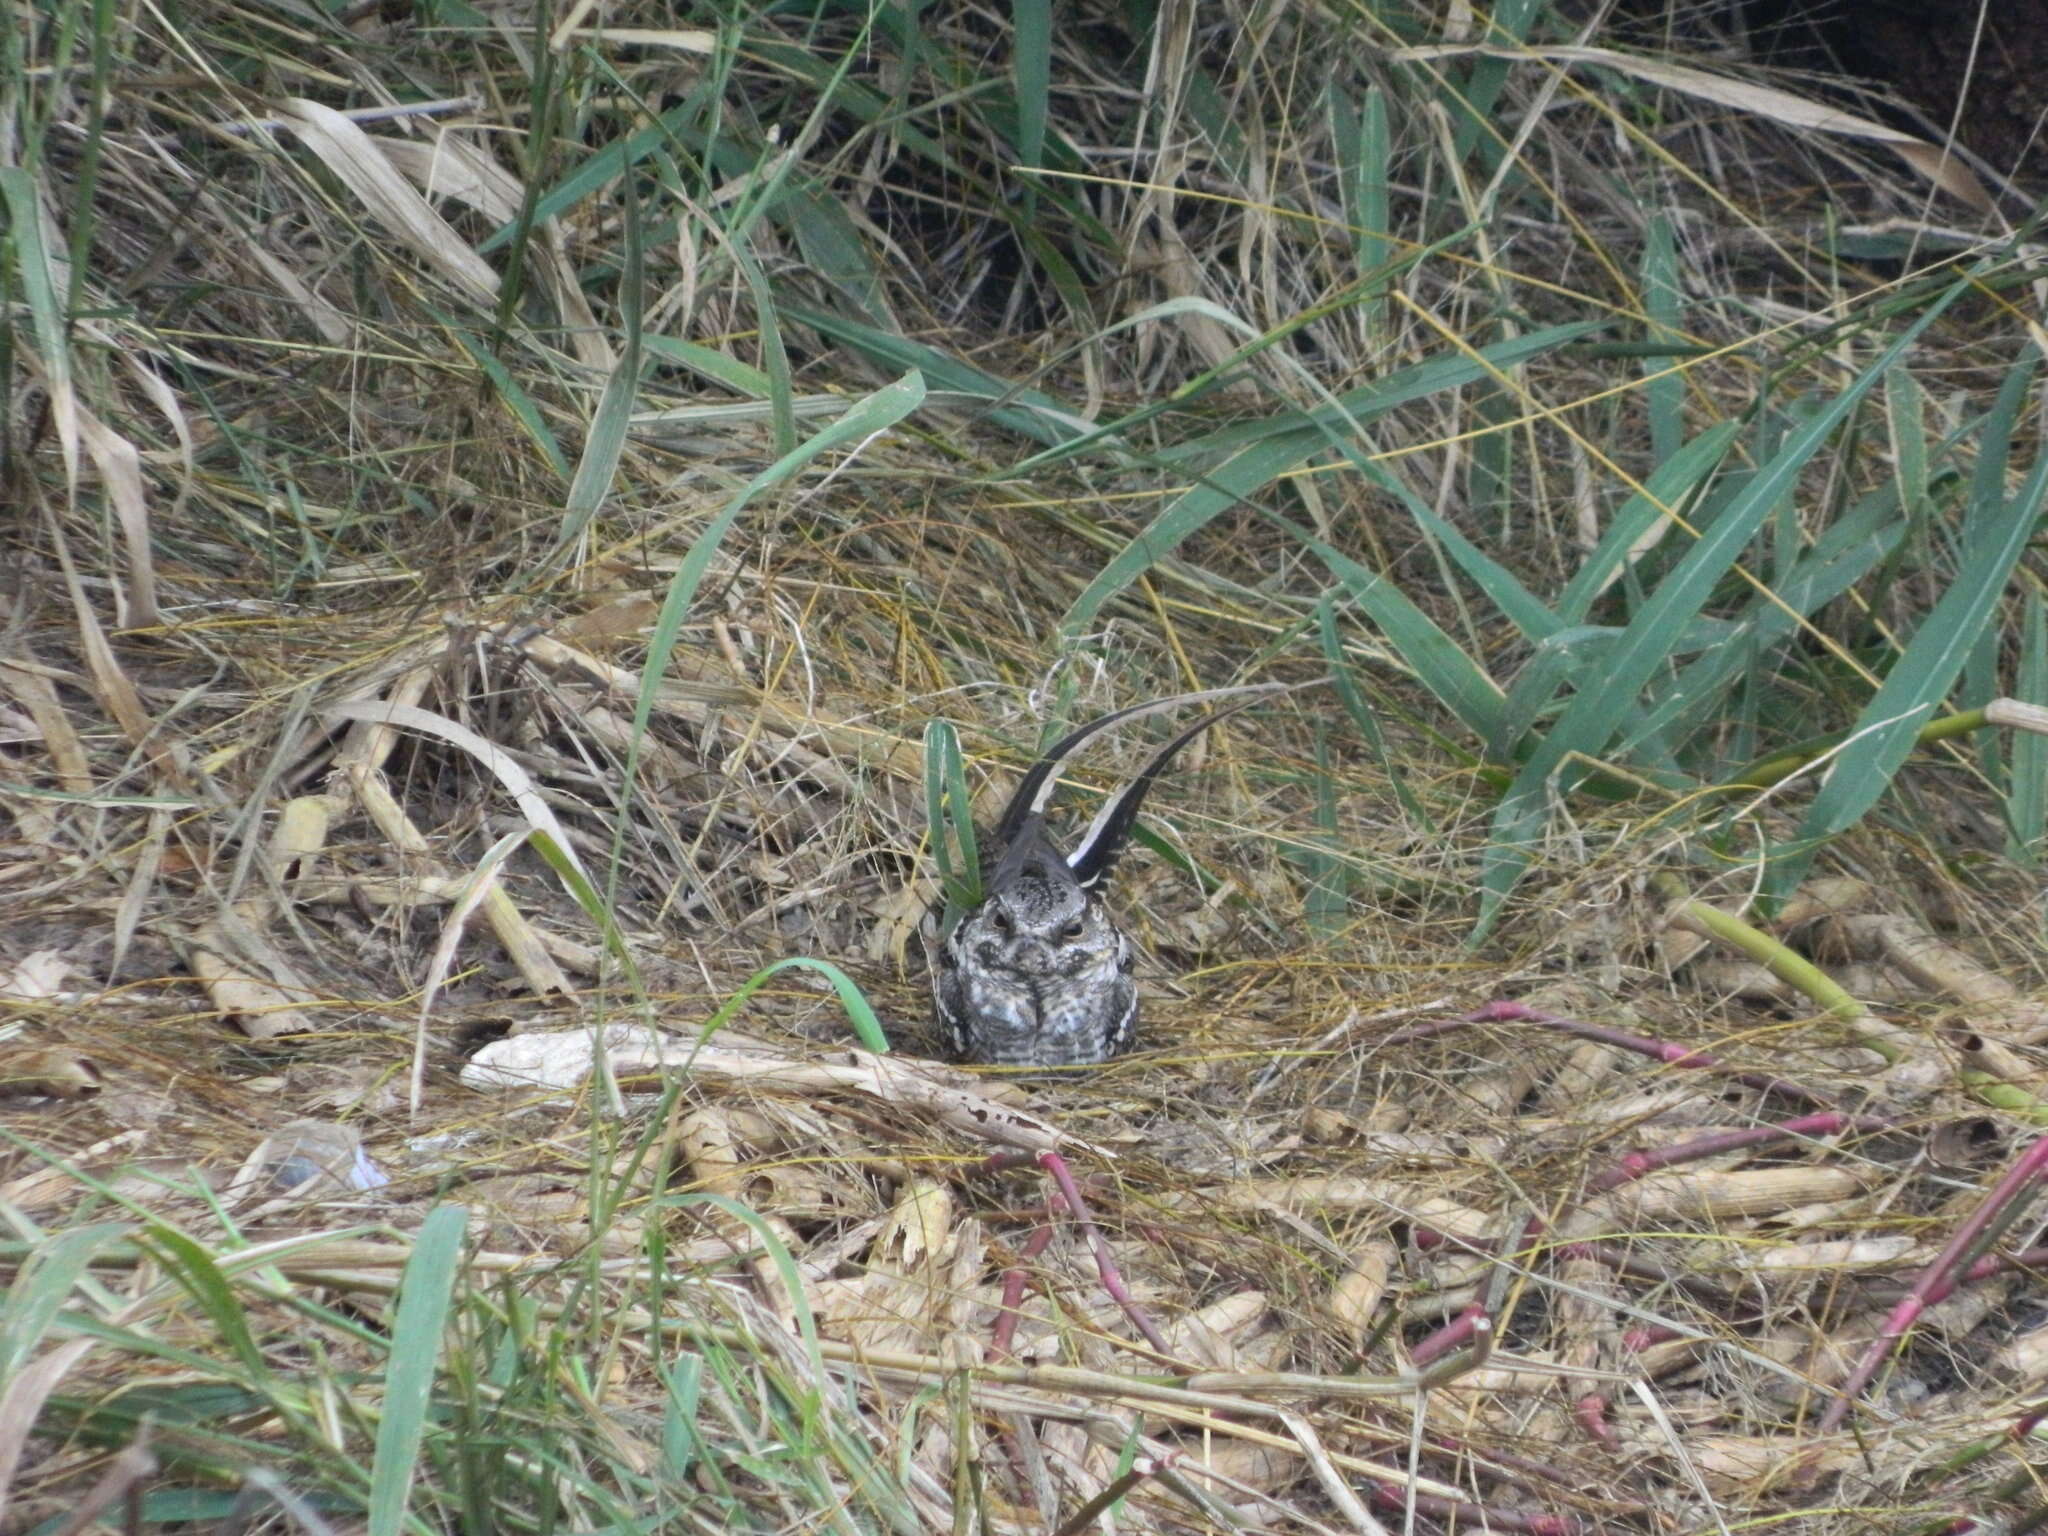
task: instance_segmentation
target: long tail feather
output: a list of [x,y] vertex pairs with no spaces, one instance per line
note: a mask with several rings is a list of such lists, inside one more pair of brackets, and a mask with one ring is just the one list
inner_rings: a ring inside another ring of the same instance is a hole
[[[1271,683],[1248,685],[1176,695],[1119,710],[1090,721],[1055,743],[1021,780],[998,821],[993,840],[995,847],[1002,850],[1016,843],[1027,824],[1041,817],[1058,782],[1058,773],[1065,760],[1095,736],[1124,722],[1192,705],[1249,695],[1255,697],[1286,691],[1288,685]],[[1147,767],[1146,774],[1155,774],[1163,764],[1163,757]],[[1167,758],[1185,742],[1177,742],[1163,754]],[[1217,716],[1212,716],[1196,729],[1196,734]]]
[[1106,876],[1126,846],[1147,791],[1172,760],[1186,746],[1212,726],[1250,706],[1257,699],[1247,699],[1204,716],[1160,748],[1137,775],[1109,797],[1066,860],[1081,888],[1091,888]]

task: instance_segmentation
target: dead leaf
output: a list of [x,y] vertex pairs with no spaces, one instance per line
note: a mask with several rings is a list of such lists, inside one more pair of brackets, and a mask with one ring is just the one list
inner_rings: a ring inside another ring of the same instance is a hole
[[25,1051],[0,1061],[0,1092],[27,1093],[68,1100],[96,1096],[104,1086],[104,1074],[88,1056],[62,1047],[46,1047]]

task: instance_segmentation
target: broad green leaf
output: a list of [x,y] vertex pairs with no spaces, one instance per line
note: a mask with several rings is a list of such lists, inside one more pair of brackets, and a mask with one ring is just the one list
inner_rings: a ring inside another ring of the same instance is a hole
[[2002,505],[2011,449],[2040,355],[2030,346],[2008,371],[1992,407],[1976,434],[1977,450],[1966,502],[1972,512],[1965,526],[1966,540],[1979,528],[1982,510]]

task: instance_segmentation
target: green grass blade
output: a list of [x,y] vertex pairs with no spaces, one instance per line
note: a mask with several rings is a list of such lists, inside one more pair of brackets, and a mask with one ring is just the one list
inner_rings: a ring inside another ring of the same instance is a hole
[[[1668,215],[1660,209],[1649,220],[1642,259],[1642,282],[1646,340],[1652,343],[1682,344],[1683,294],[1677,267],[1675,243]],[[1650,431],[1653,460],[1662,466],[1678,452],[1683,439],[1684,376],[1661,360],[1646,360],[1643,393]]]
[[1559,629],[1558,616],[1524,585],[1508,568],[1483,551],[1454,524],[1439,515],[1429,503],[1381,465],[1363,457],[1351,443],[1343,443],[1342,452],[1370,482],[1401,503],[1440,556],[1465,574],[1526,639],[1539,640]]
[[[1371,389],[1356,391],[1313,413],[1289,412],[1245,428],[1229,429],[1159,456],[1167,461],[1220,444],[1230,444],[1230,455],[1170,504],[1097,574],[1061,621],[1061,632],[1069,641],[1091,630],[1102,606],[1216,517],[1237,504],[1251,504],[1257,492],[1328,445],[1333,434],[1355,434],[1361,424],[1397,406],[1492,376],[1488,368],[1505,368],[1587,333],[1593,326],[1560,326],[1483,350],[1479,359],[1462,356],[1439,358],[1402,370]],[[1044,463],[1050,456],[1041,454],[1030,463]]]
[[2013,571],[2027,549],[2048,498],[2048,452],[2042,452],[2020,493],[1971,518],[1965,563],[1855,722],[1856,735],[1836,758],[1799,827],[1799,843],[1772,871],[1771,888],[1780,894],[1793,888],[1803,876],[1819,844],[1857,822],[1877,801],[1914,748],[1920,728],[1940,704],[1995,611]]
[[718,350],[682,339],[650,334],[643,338],[643,348],[665,361],[685,367],[716,384],[752,399],[765,400],[770,395],[771,381],[768,373]]
[[928,836],[947,906],[964,910],[979,903],[981,892],[978,841],[965,779],[964,762],[956,730],[948,721],[934,720],[927,724],[924,743],[924,771]]
[[736,492],[693,542],[670,583],[652,633],[636,704],[627,779],[629,785],[670,655],[707,569],[740,513],[759,493],[792,477],[822,453],[846,444],[861,442],[889,429],[921,405],[925,397],[924,379],[914,372],[865,396],[834,421],[756,475]]
[[[1012,0],[1012,76],[1018,123],[1016,148],[1019,165],[1026,170],[1036,170],[1043,165],[1052,75],[1053,32],[1051,0]],[[1027,221],[1035,215],[1037,199],[1036,178],[1026,180],[1022,212]]]
[[1893,369],[1886,383],[1886,416],[1895,474],[1902,506],[1911,514],[1927,500],[1930,485],[1928,444],[1923,391],[1908,370],[1902,367]]
[[661,1446],[664,1472],[670,1478],[679,1480],[689,1477],[704,1452],[696,1426],[702,1395],[703,1360],[695,1354],[684,1354],[663,1366],[657,1365],[664,1387],[664,1407]]
[[753,296],[765,375],[769,383],[768,397],[772,408],[775,453],[780,457],[793,452],[797,443],[791,368],[782,338],[775,300],[758,264],[742,249],[736,246],[730,252]]
[[1205,475],[1201,481],[1177,497],[1135,538],[1103,567],[1061,620],[1061,634],[1070,643],[1093,628],[1102,606],[1170,554],[1185,540],[1222,513],[1242,505],[1253,505],[1252,498],[1278,477],[1302,463],[1325,443],[1323,433],[1309,429],[1255,441]]
[[462,1273],[461,1256],[469,1213],[461,1206],[439,1205],[426,1215],[401,1277],[373,1461],[367,1523],[369,1536],[398,1536],[407,1524],[408,1503],[424,1435],[455,1286]]
[[12,247],[21,296],[28,309],[49,393],[52,419],[59,437],[68,479],[75,480],[78,472],[78,434],[66,317],[44,236],[45,230],[35,182],[27,171],[17,166],[0,166],[0,203],[8,214],[7,241]]
[[133,1229],[124,1223],[104,1222],[61,1232],[38,1244],[20,1268],[8,1290],[4,1310],[0,1310],[0,1383],[8,1382],[35,1353],[100,1250],[129,1236]]
[[808,184],[800,184],[788,189],[770,208],[794,231],[800,251],[810,270],[825,281],[862,319],[883,326],[891,320],[884,282],[873,264],[868,243],[834,197],[810,192]]
[[795,303],[783,303],[784,316],[812,328],[880,365],[917,371],[935,390],[995,404],[987,416],[992,423],[1044,443],[1062,443],[1084,434],[1091,426],[1084,418],[1045,393],[1010,383],[941,351],[878,328]]
[[[1352,228],[1356,270],[1368,274],[1395,258],[1397,248],[1386,233],[1392,228],[1389,172],[1391,137],[1385,91],[1376,85],[1366,90],[1361,108],[1355,109],[1341,85],[1333,82],[1327,97],[1333,137],[1340,159],[1345,215]],[[1377,279],[1362,308],[1369,337],[1379,340],[1387,326],[1387,306],[1383,291],[1389,278]]]
[[1317,841],[1305,843],[1299,852],[1310,879],[1305,898],[1305,913],[1311,932],[1326,940],[1338,937],[1347,925],[1349,908],[1349,867],[1336,850],[1342,846],[1336,789],[1331,764],[1327,732],[1318,728],[1315,741],[1316,763],[1313,779]]
[[[1476,59],[1465,76],[1462,92],[1454,87],[1445,90],[1445,107],[1457,125],[1453,153],[1460,162],[1469,159],[1477,147],[1493,148],[1499,135],[1486,121],[1496,106],[1514,62],[1511,56],[1482,55]],[[1525,40],[1533,18],[1545,8],[1546,0],[1502,0],[1493,7],[1486,42],[1510,50]],[[1490,164],[1496,157],[1490,154],[1485,157]]]
[[545,421],[536,402],[504,364],[475,337],[445,316],[437,316],[486,377],[493,391],[512,413],[514,418],[547,459],[550,465],[564,482],[570,481],[574,475],[556,437]]
[[1434,835],[1436,825],[1406,783],[1406,775],[1396,768],[1378,718],[1364,696],[1345,652],[1336,622],[1336,606],[1333,598],[1326,595],[1317,605],[1317,631],[1335,692],[1380,766],[1398,800],[1416,827]]
[[1615,514],[1605,534],[1568,584],[1556,607],[1561,626],[1584,623],[1595,601],[1617,578],[1635,545],[1669,509],[1678,510],[1698,501],[1741,429],[1738,422],[1723,422],[1713,425],[1665,459],[1645,482],[1645,492],[1632,495]]
[[249,1384],[267,1381],[271,1369],[249,1326],[248,1314],[234,1293],[232,1284],[211,1253],[177,1229],[160,1224],[152,1226],[138,1244],[152,1252],[200,1307],[212,1325],[218,1340],[226,1344],[245,1372]]
[[[1645,712],[1636,730],[1642,734],[1668,732],[1681,743],[1699,732],[1715,735],[1730,692],[1736,685],[1766,687],[1760,659],[1771,656],[1799,628],[1798,618],[1808,618],[1849,590],[1892,555],[1908,532],[1909,522],[1900,516],[1891,487],[1872,494],[1825,532],[1786,580],[1772,589],[1777,601],[1756,594],[1748,613],[1719,644],[1683,669],[1668,692]],[[1708,776],[1728,783],[1727,764],[1718,762]],[[1627,754],[1637,738],[1625,735],[1616,750]],[[1742,744],[1732,745],[1735,764],[1746,761]]]
[[[2030,731],[2015,732],[2008,749],[2009,777],[2007,788],[2008,856],[2030,868],[2038,868],[2041,860],[2041,841],[2048,828],[2048,738]],[[2026,596],[2015,685],[2016,696],[2029,703],[2048,706],[2048,604],[2038,589],[2030,589]]]
[[635,166],[674,139],[679,128],[704,110],[704,103],[694,91],[682,103],[659,116],[652,124],[631,134],[601,154],[590,157],[551,188],[534,198],[530,216],[525,212],[478,241],[475,248],[483,256],[521,235],[522,228],[542,224],[563,214],[631,172]]
[[1330,568],[1358,607],[1379,627],[1391,649],[1438,701],[1482,740],[1495,733],[1504,698],[1499,686],[1462,649],[1391,581],[1378,575],[1298,527],[1270,515],[1268,520],[1279,524]]
[[824,1401],[820,1384],[827,1380],[815,1318],[808,1301],[809,1292],[788,1248],[776,1231],[761,1215],[739,1201],[716,1192],[694,1192],[662,1199],[659,1204],[697,1205],[708,1204],[726,1212],[749,1228],[776,1269],[797,1324],[799,1335],[808,1357],[811,1379],[800,1387],[796,1404],[807,1439],[816,1440]]
[[1637,708],[1637,695],[1669,660],[1671,648],[1807,464],[1879,378],[1894,365],[1965,287],[1955,282],[1921,313],[1868,369],[1789,434],[1777,454],[1745,484],[1641,606],[1611,654],[1599,687],[1579,692],[1520,771],[1497,810],[1482,867],[1481,907],[1473,942],[1491,929],[1506,897],[1532,859],[1535,843],[1545,822],[1550,794],[1569,792],[1604,751],[1621,723]]
[[[1145,463],[1174,466],[1219,461],[1256,440],[1305,427],[1317,427],[1326,432],[1355,432],[1361,423],[1427,395],[1487,376],[1483,364],[1451,370],[1452,365],[1469,360],[1440,358],[1392,373],[1377,384],[1336,396],[1325,395],[1325,405],[1315,412],[1291,410],[1207,433],[1182,443],[1156,448],[1143,441]],[[1142,442],[1138,429],[1160,418],[1184,411],[1217,384],[1226,369],[1300,331],[1311,316],[1305,315],[1262,335],[1225,365],[1205,371],[1168,395],[1107,423],[1089,424],[1085,432],[988,477],[995,480],[1023,479],[1053,465],[1075,458],[1102,443]],[[1463,232],[1419,249],[1349,288],[1330,308],[1358,303],[1388,277],[1456,243]],[[1482,355],[1499,367],[1523,360],[1525,339],[1486,350]],[[1224,323],[1243,330],[1243,323],[1232,317]],[[1571,328],[1581,334],[1597,325]],[[1554,340],[1551,332],[1543,332],[1545,344]],[[1228,313],[1209,305],[1215,315]],[[1157,308],[1168,311],[1173,300]]]
[[606,383],[587,432],[584,447],[568,492],[556,543],[543,564],[549,569],[565,559],[610,492],[621,461],[639,385],[644,284],[640,212],[637,198],[627,195],[624,201],[625,260],[620,286],[620,303],[625,333],[622,354]]
[[872,1006],[853,979],[831,962],[808,956],[794,956],[774,963],[757,972],[738,988],[729,999],[716,1010],[699,1030],[698,1044],[706,1042],[735,1017],[748,1000],[778,974],[793,967],[815,970],[830,983],[864,1047],[877,1053],[887,1053],[890,1048],[887,1036]]
[[2008,372],[1977,435],[1977,452],[1968,490],[1968,505],[1975,510],[2001,505],[2011,450],[2021,412],[2027,400],[2032,377],[2040,362],[2039,355],[2030,349]]
[[[1372,384],[1336,396],[1330,403],[1307,411],[1292,410],[1225,428],[1158,451],[1156,458],[1167,464],[1183,464],[1224,457],[1253,441],[1310,427],[1344,433],[1401,407],[1487,380],[1606,328],[1602,322],[1582,322],[1544,328],[1478,349],[1473,355],[1462,352],[1432,358],[1398,369]],[[1018,469],[1041,466],[1051,458],[1042,454]]]

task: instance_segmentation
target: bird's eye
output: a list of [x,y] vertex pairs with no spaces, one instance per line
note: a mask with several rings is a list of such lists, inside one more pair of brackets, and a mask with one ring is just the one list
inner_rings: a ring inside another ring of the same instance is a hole
[[992,924],[998,933],[1008,934],[1012,927],[1012,920],[1007,910],[997,907],[991,917]]
[[1074,918],[1066,923],[1061,931],[1061,938],[1068,940],[1074,940],[1080,938],[1084,931],[1084,924],[1081,918]]

